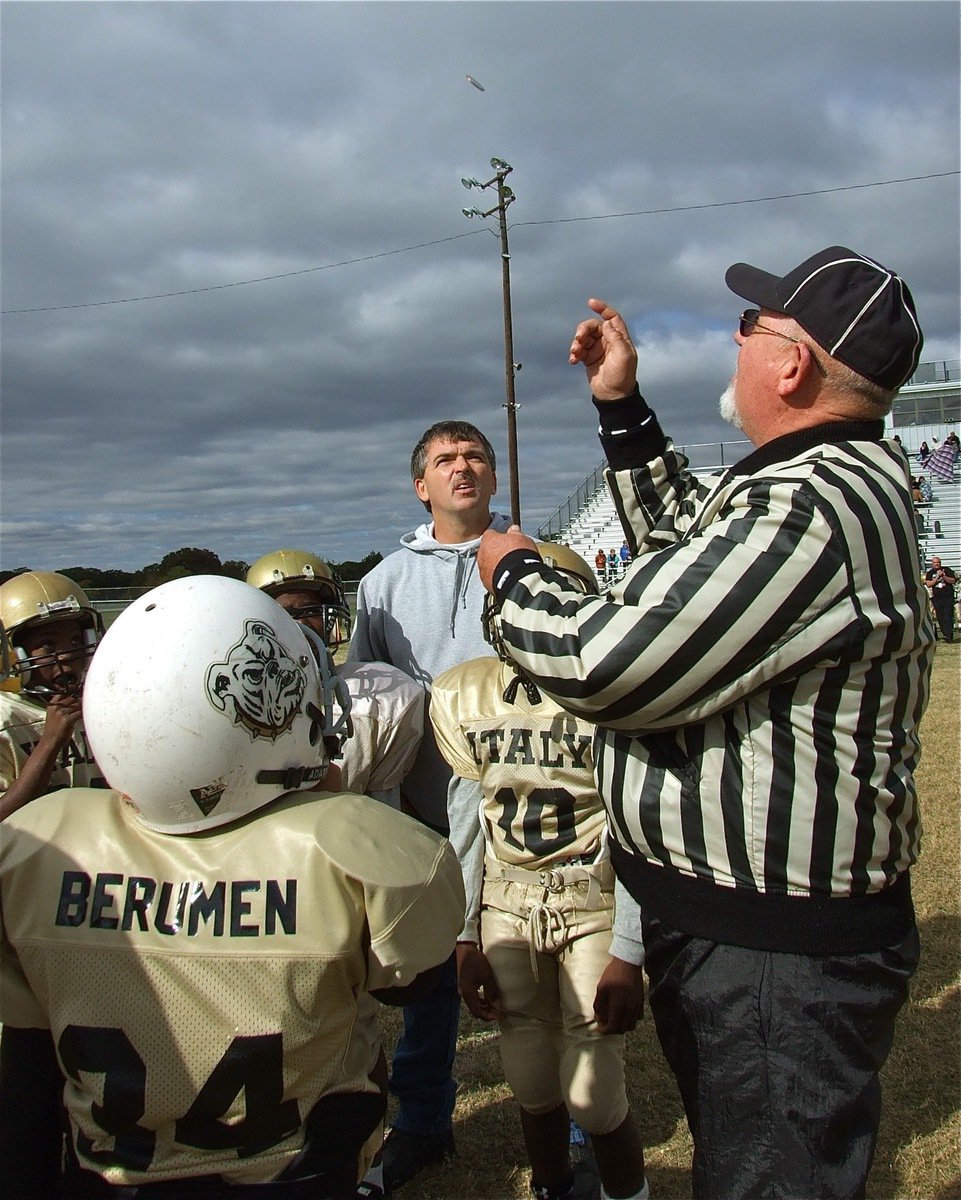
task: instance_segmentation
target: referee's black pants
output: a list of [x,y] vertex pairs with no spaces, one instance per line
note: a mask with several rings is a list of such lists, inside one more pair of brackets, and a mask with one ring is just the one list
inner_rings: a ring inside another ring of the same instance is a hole
[[904,1003],[919,956],[919,939],[915,925],[902,941],[881,951],[834,956],[792,955],[723,945],[666,929],[659,921],[644,921],[644,937],[650,1006],[664,1053],[677,1079],[695,1146],[692,1169],[693,1196],[702,1200],[852,1200],[863,1197],[876,1143],[880,1112],[879,1072],[892,1043],[896,1015]]

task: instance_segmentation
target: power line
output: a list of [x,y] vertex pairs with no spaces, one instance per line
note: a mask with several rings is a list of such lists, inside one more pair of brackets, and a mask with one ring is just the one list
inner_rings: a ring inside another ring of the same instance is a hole
[[512,226],[568,223],[614,219],[624,217],[673,213],[742,205],[763,203],[778,200],[800,198],[937,178],[961,174],[955,170],[940,173],[853,185],[760,197],[756,198],[630,211],[621,213],[581,217],[561,218],[542,221],[515,222]]
[[56,311],[123,304],[217,291],[332,269],[399,254],[473,236],[481,230],[464,233],[400,248],[327,264],[217,285],[210,285],[176,291],[94,302],[6,310],[2,310],[1,315]]
[[[392,250],[375,253],[327,264],[222,284],[102,301],[1,310],[0,315],[10,315],[58,311],[134,303],[218,291],[344,267],[447,243],[488,231],[484,229],[427,241]],[[762,203],[858,190],[960,175],[960,170],[943,172],[867,183],[745,199],[639,210],[590,216],[512,222],[511,228],[619,219],[630,217],[684,212]]]

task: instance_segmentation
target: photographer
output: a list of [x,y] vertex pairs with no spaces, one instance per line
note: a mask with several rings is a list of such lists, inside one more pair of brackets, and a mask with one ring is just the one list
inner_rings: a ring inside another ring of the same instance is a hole
[[952,568],[943,565],[939,556],[932,556],[932,566],[925,573],[924,582],[929,592],[934,612],[944,640],[948,643],[952,643],[954,639],[954,588],[958,579]]

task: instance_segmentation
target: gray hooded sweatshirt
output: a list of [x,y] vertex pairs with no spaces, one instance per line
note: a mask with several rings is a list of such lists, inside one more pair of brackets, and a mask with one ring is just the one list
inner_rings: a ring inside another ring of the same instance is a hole
[[[358,589],[356,619],[347,661],[390,663],[424,686],[426,707],[433,678],[445,670],[470,659],[495,653],[484,638],[481,620],[485,591],[477,572],[476,556],[480,538],[450,546],[434,540],[432,523],[426,523],[401,538],[401,549],[388,556],[363,578]],[[436,748],[429,720],[425,720],[424,738],[412,769],[401,785],[402,799],[425,821],[446,832],[448,826],[447,807],[451,771]],[[489,527],[503,533],[510,525],[510,517],[494,513]],[[472,788],[477,789],[471,781],[459,781]]]

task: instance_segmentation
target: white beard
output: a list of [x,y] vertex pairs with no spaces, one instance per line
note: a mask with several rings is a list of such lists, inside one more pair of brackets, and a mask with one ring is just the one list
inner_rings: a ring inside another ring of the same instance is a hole
[[722,418],[739,430],[743,430],[743,423],[737,405],[735,397],[735,385],[733,379],[719,398],[719,410]]

